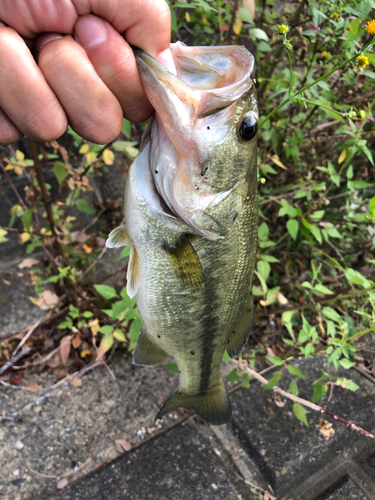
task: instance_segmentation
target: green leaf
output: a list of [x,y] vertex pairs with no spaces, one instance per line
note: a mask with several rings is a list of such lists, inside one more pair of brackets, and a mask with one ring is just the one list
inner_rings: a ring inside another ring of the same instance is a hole
[[240,7],[239,12],[241,20],[248,23],[252,23],[253,21],[253,20],[248,9],[244,8],[245,7]]
[[280,259],[278,259],[271,255],[263,254],[260,257],[261,260],[271,263],[275,263],[280,262]]
[[261,240],[266,240],[268,239],[269,231],[268,225],[264,222],[258,226],[258,238]]
[[116,261],[120,261],[119,260],[130,255],[130,246],[127,246],[123,248],[116,260]]
[[277,366],[279,366],[283,365],[284,362],[283,359],[278,356],[266,356],[266,359],[272,363],[273,364]]
[[299,224],[297,220],[295,219],[289,219],[286,224],[287,229],[291,237],[292,237],[295,241],[298,233]]
[[103,337],[100,344],[97,355],[97,359],[98,359],[104,355],[110,348],[113,345],[114,341],[112,334],[108,334]]
[[342,367],[346,369],[348,369],[354,366],[355,366],[355,362],[352,362],[346,358],[342,358],[344,359],[340,359],[339,362]]
[[280,217],[284,215],[287,215],[293,218],[297,216],[297,210],[284,199],[282,199],[280,203],[281,203],[281,208],[279,209],[278,216]]
[[348,181],[347,184],[349,189],[353,191],[356,189],[359,189],[368,187],[372,187],[372,184],[369,183],[361,180],[357,180],[353,181]]
[[323,315],[332,320],[340,323],[342,320],[341,316],[332,308],[330,307],[324,307],[322,310]]
[[8,239],[4,237],[8,234],[6,230],[0,229],[0,243],[4,243],[4,242],[8,241]]
[[226,350],[225,350],[222,360],[222,362],[225,362],[230,360],[231,359],[229,355]]
[[36,210],[33,208],[29,208],[25,210],[22,216],[22,220],[24,227],[26,231],[30,231],[32,222],[32,218],[33,212]]
[[295,375],[304,380],[306,380],[306,378],[301,370],[297,366],[293,365],[287,365],[287,369],[291,375]]
[[290,393],[295,396],[298,396],[298,392],[299,393],[297,381],[295,379],[293,380],[292,380],[289,386]]
[[317,211],[316,211],[311,214],[310,214],[309,218],[314,220],[315,221],[320,220],[323,216],[325,212],[325,210],[319,210]]
[[344,388],[352,391],[355,392],[359,387],[355,382],[349,379],[347,379],[343,377],[339,377],[336,382],[336,384]]
[[76,206],[79,211],[86,213],[93,215],[95,214],[94,210],[92,208],[85,200],[81,199],[77,199],[75,203]]
[[265,282],[266,282],[269,276],[271,269],[271,268],[268,262],[261,260],[260,259],[257,263],[257,269],[259,274],[261,275]]
[[73,326],[73,322],[71,317],[69,316],[67,316],[65,320],[66,321],[61,322],[58,326],[59,329],[66,329],[64,328],[71,329]]
[[272,51],[272,47],[265,41],[261,40],[263,41],[258,42],[257,45],[257,50],[259,50],[261,52],[270,52]]
[[124,299],[123,301],[124,307],[134,307],[136,303],[136,299],[135,297],[131,298],[127,295],[126,287],[123,287],[123,288],[120,293],[120,296]]
[[227,376],[227,381],[237,382],[242,380],[242,377],[238,375],[237,370],[235,367]]
[[113,336],[114,338],[121,342],[126,342],[126,338],[124,334],[121,329],[118,328],[114,330]]
[[293,412],[294,414],[297,418],[298,419],[308,427],[308,423],[307,420],[306,415],[308,412],[302,405],[298,403],[294,403],[293,406]]
[[130,337],[130,344],[128,348],[128,350],[133,350],[138,340],[143,321],[142,323],[142,319],[138,318],[132,321],[131,326],[129,331]]
[[95,290],[106,299],[109,300],[117,296],[116,290],[114,288],[107,285],[94,285]]
[[69,175],[65,165],[64,163],[60,161],[56,161],[54,164],[54,172],[57,179],[60,185],[65,180],[68,175]]
[[131,136],[131,124],[129,120],[123,119],[122,133],[128,138],[132,137]]
[[82,315],[85,318],[90,318],[94,316],[92,312],[90,311],[84,311]]
[[310,224],[310,231],[320,244],[321,242],[322,244],[322,237],[321,232],[318,226],[314,225],[315,224]]
[[247,388],[251,387],[250,386],[250,374],[248,373],[246,373],[242,375],[242,387]]
[[171,371],[172,371],[178,374],[179,372],[178,365],[175,363],[169,363],[162,365],[165,367]]
[[268,37],[267,33],[261,29],[257,28],[253,28],[249,30],[250,37],[253,39],[265,40],[267,42],[269,38]]
[[282,375],[282,371],[279,371],[274,374],[274,375],[263,388],[264,391],[269,390],[276,386],[276,385],[279,381]]
[[322,284],[318,284],[314,286],[314,290],[315,290],[320,293],[322,293],[328,295],[335,293],[333,292],[323,285]]
[[101,333],[106,334],[104,335],[111,334],[113,332],[114,328],[112,325],[103,325],[105,326],[101,326],[98,331]]
[[321,399],[326,392],[327,388],[325,383],[324,381],[320,381],[313,385],[313,393],[312,402],[314,403]]

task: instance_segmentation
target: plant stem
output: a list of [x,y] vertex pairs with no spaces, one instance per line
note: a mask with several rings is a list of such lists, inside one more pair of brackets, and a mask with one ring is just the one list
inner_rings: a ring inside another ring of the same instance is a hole
[[[284,397],[292,401],[310,409],[329,416],[335,420],[339,421],[359,433],[374,440],[375,440],[375,435],[372,434],[353,423],[346,420],[341,417],[330,412],[316,404],[299,397],[287,392],[276,386],[273,388],[273,392],[279,394]],[[267,385],[269,381],[258,373],[254,369],[250,368],[244,360],[239,360],[237,363],[240,370],[245,372],[249,374],[257,380],[263,385]]]
[[290,75],[290,91],[292,95],[294,92],[294,75],[292,67],[292,63],[291,59],[290,52],[291,51],[287,50],[287,55],[289,63]]
[[56,230],[51,205],[51,200],[48,194],[44,177],[42,166],[40,161],[38,157],[37,147],[37,143],[32,140],[29,140],[30,146],[35,168],[38,181],[41,192],[43,202],[47,215],[52,234],[54,238],[54,242],[55,248],[59,255],[64,259],[64,252],[58,240],[58,236]]
[[20,204],[24,210],[27,210],[27,207],[21,197],[16,188],[9,175],[4,166],[3,162],[0,159],[0,165],[4,173],[4,174],[8,181],[18,200],[19,200]]
[[[316,80],[305,86],[301,89],[292,94],[292,97],[296,97],[298,95],[302,93],[314,85],[328,77],[332,74],[351,62],[362,52],[368,49],[368,47],[372,44],[372,40],[363,47],[361,51],[357,53],[353,56],[331,70]],[[263,119],[259,125],[260,129],[264,124],[267,121],[280,109],[286,104],[291,101],[289,97],[281,103],[270,113]]]
[[330,107],[304,98],[301,98],[301,101],[305,102],[329,111],[332,111],[344,117],[345,115],[342,113],[338,111],[337,111]]

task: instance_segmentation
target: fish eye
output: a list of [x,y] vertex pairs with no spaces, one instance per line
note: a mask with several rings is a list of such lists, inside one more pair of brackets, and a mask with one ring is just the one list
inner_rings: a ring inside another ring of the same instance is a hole
[[246,117],[242,122],[240,125],[239,129],[239,133],[242,139],[246,141],[250,141],[251,140],[256,136],[257,132],[257,128],[258,128],[256,119],[253,117]]

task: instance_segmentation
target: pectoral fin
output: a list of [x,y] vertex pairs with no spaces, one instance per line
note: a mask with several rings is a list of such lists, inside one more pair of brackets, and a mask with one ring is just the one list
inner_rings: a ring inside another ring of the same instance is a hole
[[137,252],[135,247],[133,243],[131,245],[127,273],[127,293],[130,298],[134,297],[136,294],[139,286],[140,278],[140,273],[139,260]]
[[180,282],[186,287],[194,291],[200,289],[203,283],[203,273],[201,264],[198,256],[193,246],[188,239],[184,239],[181,244],[176,247],[166,247],[166,251],[169,257],[175,275],[179,282]]
[[231,417],[231,407],[225,387],[221,379],[220,384],[201,394],[192,395],[182,392],[177,389],[172,393],[158,413],[155,420],[159,419],[166,414],[181,407],[192,409],[204,420],[210,424],[217,425],[221,425],[228,422]]
[[153,365],[158,364],[163,362],[170,357],[170,356],[157,345],[153,338],[146,330],[144,326],[143,326],[137,345],[134,352],[133,359],[133,363],[136,365]]
[[231,332],[228,338],[226,349],[230,357],[233,358],[237,356],[241,352],[249,337],[250,336],[253,318],[253,297],[251,293],[240,315],[234,328]]
[[126,246],[130,245],[131,241],[129,237],[125,226],[123,225],[122,225],[112,230],[108,237],[106,241],[106,246],[110,248]]

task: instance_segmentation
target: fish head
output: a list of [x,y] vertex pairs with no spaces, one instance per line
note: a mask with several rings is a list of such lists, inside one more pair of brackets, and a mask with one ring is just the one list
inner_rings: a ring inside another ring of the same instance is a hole
[[236,46],[214,47],[189,47],[179,42],[170,46],[175,68],[175,74],[167,70],[156,60],[139,49],[134,49],[139,71],[146,95],[156,110],[151,125],[150,165],[158,193],[174,215],[182,220],[196,233],[213,240],[223,237],[233,224],[244,203],[249,191],[249,182],[256,182],[257,134],[258,114],[255,90],[251,76],[255,58],[243,47]]

